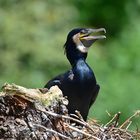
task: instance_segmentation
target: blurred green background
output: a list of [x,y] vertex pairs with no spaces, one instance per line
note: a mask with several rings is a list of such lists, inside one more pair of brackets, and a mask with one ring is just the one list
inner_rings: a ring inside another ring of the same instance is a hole
[[[102,41],[96,42],[90,50],[87,61],[94,70],[98,81],[101,87],[100,93],[95,103],[90,111],[89,118],[93,117],[105,123],[110,119],[106,112],[107,111],[113,115],[115,113],[119,111],[122,112],[121,117],[121,121],[123,121],[137,110],[140,109],[140,41],[140,0],[119,0],[115,1],[109,0],[73,0],[69,1],[63,0],[0,0],[0,87],[6,82],[13,83],[32,88],[43,87],[48,80],[60,73],[64,72],[70,68],[70,66],[64,54],[63,45],[65,42],[67,34],[72,28],[79,27],[105,27],[107,31],[107,39]],[[134,121],[132,127],[140,126],[140,119],[137,118],[132,121]]]

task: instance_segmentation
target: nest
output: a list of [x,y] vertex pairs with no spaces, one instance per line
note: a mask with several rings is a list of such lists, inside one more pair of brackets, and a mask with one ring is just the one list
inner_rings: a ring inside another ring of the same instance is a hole
[[137,132],[133,132],[128,129],[131,123],[131,119],[136,116],[140,114],[140,111],[138,111],[130,117],[122,124],[118,127],[119,115],[120,117],[120,112],[114,115],[114,116],[108,123],[104,125],[98,124],[98,121],[93,120],[88,123],[83,120],[82,117],[78,111],[76,111],[76,114],[71,114],[71,117],[68,113],[67,107],[68,101],[67,99],[63,97],[61,90],[56,86],[54,86],[49,89],[28,89],[14,84],[10,85],[11,84],[5,84],[2,89],[2,91],[0,94],[0,139],[13,140],[17,139],[18,140],[72,140],[70,139],[79,140],[125,140],[140,139],[140,135],[138,131]]

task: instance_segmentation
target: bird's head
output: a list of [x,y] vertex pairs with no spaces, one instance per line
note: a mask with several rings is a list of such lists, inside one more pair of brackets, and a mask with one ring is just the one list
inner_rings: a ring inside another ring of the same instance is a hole
[[68,37],[67,35],[67,40],[65,44],[66,48],[67,46],[71,47],[68,45],[73,45],[73,44],[76,46],[72,46],[76,49],[83,53],[87,53],[90,46],[92,46],[93,43],[97,40],[103,39],[107,37],[104,35],[93,35],[93,33],[103,32],[106,33],[106,30],[103,28],[96,29],[86,28],[76,28],[69,32]]
[[102,32],[106,33],[106,30],[103,28],[96,29],[86,28],[76,28],[69,32],[69,34],[68,34],[66,42],[64,46],[65,46],[65,51],[68,59],[71,60],[71,59],[79,57],[84,56],[86,57],[89,49],[96,40],[98,40],[106,38],[106,36],[104,35],[94,35],[94,33]]

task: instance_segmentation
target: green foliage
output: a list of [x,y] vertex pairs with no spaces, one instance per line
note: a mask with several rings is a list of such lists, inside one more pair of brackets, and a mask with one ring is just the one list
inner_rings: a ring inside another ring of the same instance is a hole
[[[100,66],[96,69],[96,73],[98,76],[99,82],[101,85],[101,91],[99,97],[97,101],[93,107],[93,110],[91,111],[91,115],[97,116],[97,118],[103,118],[100,116],[105,116],[106,113],[102,111],[101,113],[100,108],[102,108],[102,110],[107,110],[112,114],[116,112],[121,111],[122,113],[122,117],[125,118],[133,113],[133,111],[140,109],[139,99],[140,95],[139,94],[140,88],[139,84],[140,66],[139,61],[140,49],[139,47],[140,43],[139,39],[140,35],[140,29],[138,23],[140,22],[135,22],[131,24],[132,27],[132,24],[134,28],[130,28],[130,26],[126,27],[122,32],[120,35],[120,37],[115,39],[109,43],[107,43],[104,47],[99,50],[100,55],[96,62],[94,62],[94,64],[97,68],[99,62]],[[107,47],[108,52],[103,53]],[[96,50],[94,49],[93,53],[96,53]],[[140,118],[139,120],[138,124],[140,124]]]
[[[11,82],[15,82],[23,85],[30,86],[43,86],[48,79],[57,73],[58,73],[67,67],[66,61],[63,54],[63,46],[65,39],[66,34],[68,31],[65,32],[65,29],[69,28],[72,21],[74,21],[75,16],[73,16],[75,12],[74,8],[71,7],[62,2],[46,2],[45,0],[41,1],[24,0],[18,1],[14,0],[8,1],[2,0],[0,7],[0,30],[1,34],[0,41],[0,76],[1,74],[0,84],[1,84],[7,81]],[[61,6],[64,6],[62,11]]]
[[[107,110],[112,114],[117,113],[115,112],[121,111],[122,113],[122,119],[126,118],[132,114],[132,113],[140,108],[139,100],[140,96],[139,92],[140,92],[139,80],[140,70],[139,55],[140,57],[140,39],[139,41],[140,36],[140,32],[139,23],[140,21],[138,13],[134,10],[130,15],[129,19],[130,21],[123,29],[119,35],[119,36],[113,39],[110,39],[110,41],[102,47],[97,49],[96,51],[94,48],[93,53],[96,56],[94,53],[98,52],[99,55],[97,59],[94,63],[96,67],[96,73],[98,76],[99,82],[101,85],[101,89],[99,97],[97,101],[91,110],[91,115],[97,116],[98,120],[101,116],[105,116],[106,113],[99,110]],[[136,126],[140,126],[140,119],[136,119],[138,120],[134,123],[133,127],[136,128]],[[93,58],[88,58],[91,59]],[[102,118],[105,119],[104,117]]]
[[[111,36],[119,34],[120,32],[129,21],[129,18],[132,11],[138,9],[138,4],[137,6],[138,1],[124,0],[119,0],[115,1],[111,0],[72,0],[72,3],[74,3],[78,10],[80,15],[77,20],[83,24],[84,23],[87,25],[96,27],[100,27],[102,26],[106,28],[109,36]],[[130,3],[130,6],[132,3],[134,9],[127,12],[127,5],[128,7]]]
[[118,111],[122,111],[122,119],[126,118],[136,110],[140,108],[139,102],[140,94],[139,95],[140,89],[139,83],[140,67],[139,59],[140,53],[140,30],[139,25],[140,21],[139,16],[140,4],[138,0],[133,1],[127,0],[112,1],[110,0],[102,1],[104,0],[81,0],[73,1],[43,0],[1,0],[0,3],[0,83],[1,87],[4,82],[18,83],[17,84],[29,87],[43,87],[47,81],[56,75],[66,71],[70,66],[64,55],[63,45],[65,41],[67,33],[73,28],[77,26],[86,26],[105,27],[107,30],[107,39],[101,42],[106,44],[94,44],[95,47],[91,48],[89,54],[87,61],[94,70],[99,84],[101,85],[100,93],[96,102],[91,110],[90,117],[93,116],[104,121],[108,118],[105,112],[107,110],[112,114]]

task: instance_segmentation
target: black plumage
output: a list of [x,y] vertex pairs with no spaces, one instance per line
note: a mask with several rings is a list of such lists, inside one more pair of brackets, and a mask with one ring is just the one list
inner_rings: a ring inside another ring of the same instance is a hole
[[86,62],[87,55],[89,47],[93,44],[94,41],[105,38],[105,35],[91,36],[91,33],[102,31],[106,32],[104,28],[97,29],[93,29],[77,28],[78,29],[74,29],[68,34],[66,42],[64,46],[66,55],[72,67],[71,70],[70,70],[63,74],[59,75],[48,82],[45,86],[46,88],[50,88],[51,86],[58,85],[58,86],[62,91],[64,96],[68,96],[67,97],[69,101],[68,108],[69,113],[75,114],[75,110],[79,110],[84,120],[88,119],[87,118],[88,113],[89,109],[94,102],[98,94],[100,87],[97,83],[95,76],[92,69],[89,66]]

